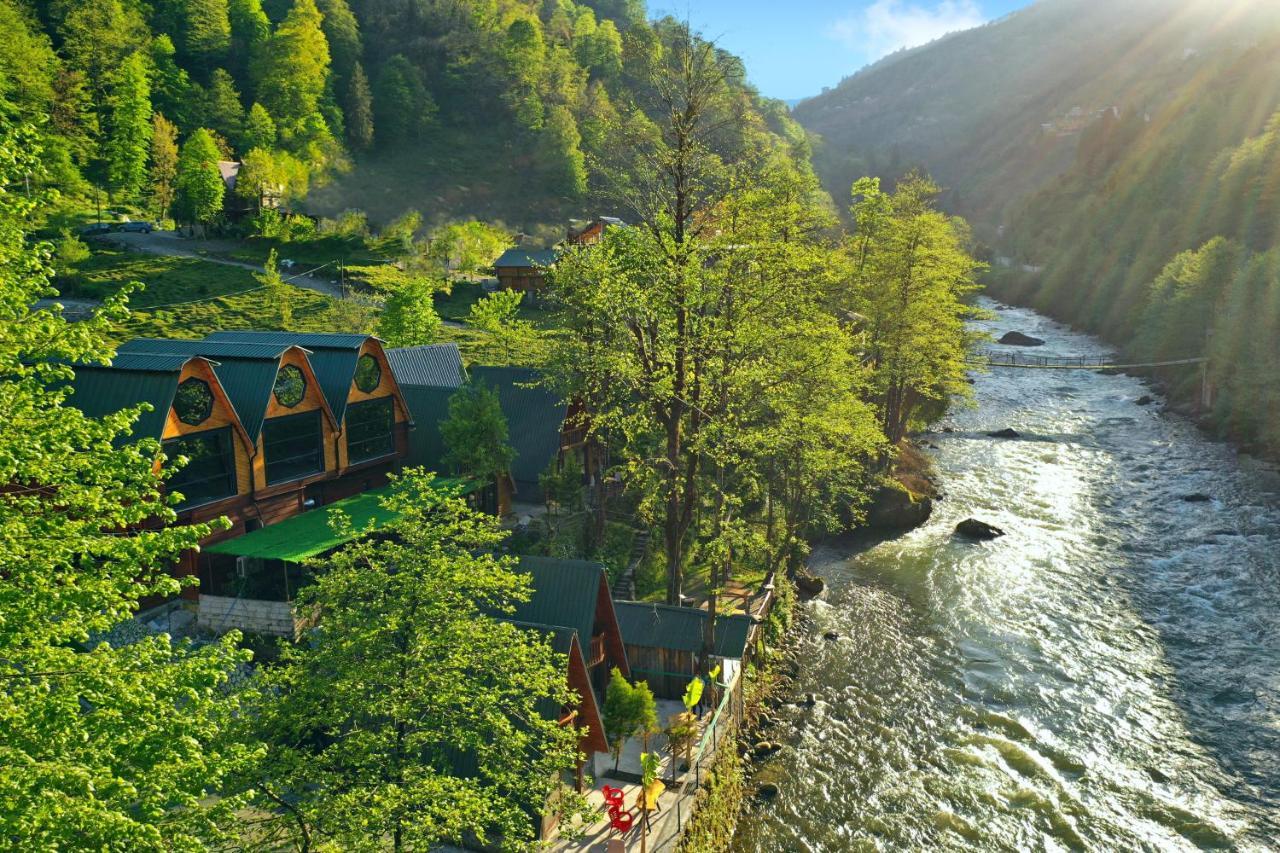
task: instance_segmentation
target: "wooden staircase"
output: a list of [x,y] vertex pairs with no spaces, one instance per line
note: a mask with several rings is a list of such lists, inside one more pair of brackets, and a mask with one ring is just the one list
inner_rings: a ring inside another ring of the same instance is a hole
[[640,563],[644,558],[648,550],[649,542],[649,531],[640,529],[636,533],[626,567],[613,590],[613,597],[617,600],[630,601],[635,600],[635,573]]

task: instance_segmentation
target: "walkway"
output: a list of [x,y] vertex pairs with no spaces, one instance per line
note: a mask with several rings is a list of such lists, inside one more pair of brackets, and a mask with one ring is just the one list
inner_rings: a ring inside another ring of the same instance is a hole
[[970,364],[995,368],[1042,369],[1073,370],[1083,369],[1096,370],[1123,370],[1201,364],[1207,363],[1208,359],[1204,357],[1189,358],[1158,362],[1124,364],[1114,363],[1106,357],[1088,356],[1073,357],[1061,356],[1042,356],[1019,352],[992,351],[988,350],[974,354],[966,361]]

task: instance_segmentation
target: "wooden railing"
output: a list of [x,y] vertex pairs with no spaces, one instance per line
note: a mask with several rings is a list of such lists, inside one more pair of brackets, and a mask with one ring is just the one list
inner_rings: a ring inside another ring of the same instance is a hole
[[606,656],[605,639],[603,633],[592,637],[590,641],[587,665],[588,668],[595,666],[603,662]]

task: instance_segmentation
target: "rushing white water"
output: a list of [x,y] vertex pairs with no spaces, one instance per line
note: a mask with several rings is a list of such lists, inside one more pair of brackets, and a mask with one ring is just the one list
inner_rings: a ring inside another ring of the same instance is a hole
[[[797,691],[816,694],[816,707],[788,707],[776,736],[787,746],[758,776],[778,783],[782,794],[744,817],[735,847],[743,851],[1280,849],[1280,478],[1204,437],[1178,417],[1134,404],[1148,390],[1138,379],[1081,371],[998,370],[976,378],[977,406],[948,420],[955,432],[930,436],[945,496],[929,524],[893,542],[835,543],[816,550],[812,567],[829,582],[824,599],[807,604],[815,630],[804,642]],[[1024,309],[1001,308],[987,327],[995,333],[1016,329],[1047,340],[1045,355],[1085,355],[1106,351],[1099,343]],[[969,544],[950,535],[957,522],[971,516],[996,524],[1009,534],[991,543]],[[984,433],[1009,427],[1023,435],[1014,441],[988,438]],[[1212,497],[1208,503],[1182,500],[1197,492]]]

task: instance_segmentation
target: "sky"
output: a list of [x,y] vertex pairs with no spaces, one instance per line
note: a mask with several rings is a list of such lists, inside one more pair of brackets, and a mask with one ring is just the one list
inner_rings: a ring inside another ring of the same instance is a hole
[[751,80],[765,96],[790,100],[811,96],[898,48],[919,45],[953,31],[971,28],[1029,4],[1032,0],[649,0],[650,15],[670,14],[689,19],[696,29],[745,60]]

